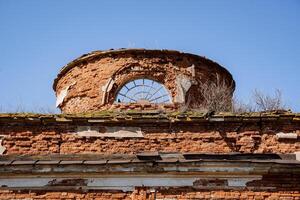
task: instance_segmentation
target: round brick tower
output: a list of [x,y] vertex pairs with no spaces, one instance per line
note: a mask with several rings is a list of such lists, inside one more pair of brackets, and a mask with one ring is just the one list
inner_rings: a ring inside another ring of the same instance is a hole
[[235,86],[235,83],[230,73],[224,68],[215,62],[201,56],[170,50],[125,49],[118,50],[96,51],[84,55],[72,61],[62,68],[54,82],[53,88],[56,93],[57,99],[56,105],[60,108],[63,113],[71,113],[92,112],[107,109],[155,109],[160,108],[168,110],[177,110],[183,107],[186,109],[197,109],[203,100],[203,89],[201,86],[208,83],[216,85],[222,81],[230,91],[230,95],[226,97],[230,103]]

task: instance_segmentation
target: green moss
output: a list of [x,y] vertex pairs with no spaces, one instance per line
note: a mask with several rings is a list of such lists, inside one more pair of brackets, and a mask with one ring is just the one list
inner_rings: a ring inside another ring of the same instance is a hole
[[[164,118],[175,119],[184,118],[205,117],[208,113],[192,111],[182,112],[178,111],[170,112],[166,112],[158,110],[151,110],[147,111],[135,110],[121,111],[105,110],[100,111],[84,113],[66,114],[53,114],[27,113],[0,113],[0,118],[64,118],[68,119],[75,118],[125,118],[129,119],[138,118]],[[223,113],[217,113],[212,116],[217,117],[224,117],[251,118],[280,117],[280,116],[287,117],[291,117],[298,118],[300,117],[300,113],[293,113],[289,112],[285,113],[263,112],[252,112],[239,114],[226,112],[227,113],[221,112]]]

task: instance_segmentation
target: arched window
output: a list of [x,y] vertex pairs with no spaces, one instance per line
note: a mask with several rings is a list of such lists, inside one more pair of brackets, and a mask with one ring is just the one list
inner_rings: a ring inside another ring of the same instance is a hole
[[126,103],[137,103],[141,102],[158,103],[171,103],[171,98],[165,86],[153,80],[142,78],[144,79],[139,79],[133,80],[127,83],[121,88],[117,94],[115,101],[115,102]]

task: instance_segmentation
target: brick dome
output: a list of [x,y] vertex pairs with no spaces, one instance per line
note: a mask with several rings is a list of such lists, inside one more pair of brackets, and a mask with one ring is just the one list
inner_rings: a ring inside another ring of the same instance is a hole
[[[227,83],[229,89],[231,87],[233,92],[235,84],[231,74],[224,68],[218,64],[204,57],[192,54],[171,50],[124,49],[117,49],[119,50],[95,51],[84,55],[72,61],[62,68],[54,81],[53,88],[56,93],[57,99],[56,105],[61,109],[63,113],[72,113],[91,112],[106,109],[119,109],[123,108],[138,109],[151,108],[155,109],[159,108],[176,110],[183,106],[187,108],[196,108],[201,102],[201,93],[198,86],[206,82],[216,82],[218,78]],[[128,88],[127,84],[132,84],[132,88]],[[127,88],[126,92],[122,93],[122,89]],[[117,99],[118,95],[123,97]]]

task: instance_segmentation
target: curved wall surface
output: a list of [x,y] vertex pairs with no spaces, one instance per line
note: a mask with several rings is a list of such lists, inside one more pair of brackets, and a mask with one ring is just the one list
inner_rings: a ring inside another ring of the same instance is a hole
[[[54,82],[53,87],[56,93],[57,99],[57,106],[61,109],[63,113],[72,113],[91,112],[106,109],[115,108],[125,103],[116,103],[115,100],[118,93],[123,86],[130,81],[138,79],[147,79],[154,80],[164,85],[170,95],[171,103],[164,103],[160,105],[166,108],[178,109],[181,105],[191,108],[196,108],[201,102],[201,95],[199,92],[199,85],[205,82],[215,82],[220,79],[234,89],[234,81],[230,73],[224,68],[218,64],[206,58],[191,54],[168,50],[123,49],[120,50],[96,51],[82,56],[63,67]],[[151,102],[142,102],[145,104],[151,104]],[[157,107],[158,105],[150,105],[150,107]],[[131,105],[132,110],[135,107]]]

